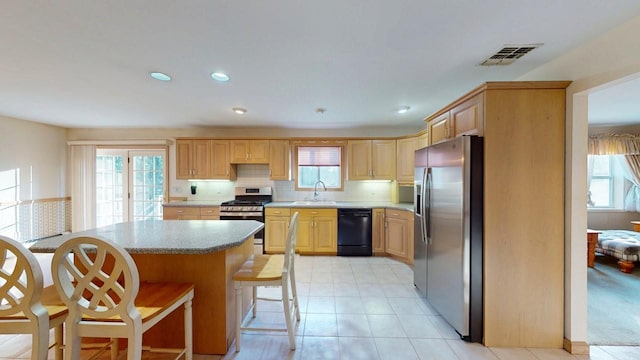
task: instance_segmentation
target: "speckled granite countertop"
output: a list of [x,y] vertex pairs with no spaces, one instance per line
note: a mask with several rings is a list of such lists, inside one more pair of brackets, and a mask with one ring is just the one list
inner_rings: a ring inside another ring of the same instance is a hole
[[307,201],[303,204],[292,201],[287,202],[283,201],[275,201],[265,205],[265,207],[307,208],[384,208],[397,209],[409,211],[413,211],[413,203],[404,203],[382,202],[383,201],[375,202],[351,201],[336,201],[335,204],[326,204],[321,201],[317,203],[313,203],[313,201]]
[[213,201],[203,200],[199,200],[197,201],[174,201],[163,203],[164,208],[165,207],[196,207],[213,206],[217,206],[221,205],[222,201]]
[[133,254],[198,254],[215,252],[238,246],[264,227],[262,223],[252,220],[222,220],[218,221],[204,220],[148,220],[120,223],[80,232],[62,235],[37,241],[30,246],[32,252],[53,253],[61,243],[73,237],[82,236],[95,236],[104,238],[120,245]]

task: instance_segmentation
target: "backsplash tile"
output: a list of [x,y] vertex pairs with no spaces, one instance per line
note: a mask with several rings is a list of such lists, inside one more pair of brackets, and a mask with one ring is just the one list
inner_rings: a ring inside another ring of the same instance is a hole
[[[199,200],[222,201],[234,199],[234,187],[253,187],[268,186],[272,187],[274,201],[285,201],[308,200],[313,198],[313,191],[296,191],[294,181],[275,181],[269,180],[269,172],[268,165],[246,165],[237,166],[237,181],[184,181],[179,184],[184,187],[180,192],[174,192],[171,196],[179,196],[185,193],[188,200]],[[325,200],[346,201],[391,201],[391,183],[387,181],[345,181],[344,191],[327,191],[319,190],[320,198]],[[195,195],[191,194],[189,188],[190,184],[197,184],[197,190]]]

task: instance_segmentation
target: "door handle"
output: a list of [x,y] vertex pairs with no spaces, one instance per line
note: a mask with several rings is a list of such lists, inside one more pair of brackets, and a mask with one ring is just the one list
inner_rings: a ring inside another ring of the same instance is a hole
[[426,176],[424,189],[425,193],[424,208],[425,206],[424,215],[425,220],[423,223],[427,246],[431,243],[431,239],[430,232],[431,232],[430,223],[431,194],[432,186],[432,169],[428,168],[426,172]]

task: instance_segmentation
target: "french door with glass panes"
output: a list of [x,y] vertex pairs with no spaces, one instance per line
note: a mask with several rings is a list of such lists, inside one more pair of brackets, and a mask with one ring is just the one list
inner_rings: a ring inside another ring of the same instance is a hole
[[160,150],[97,149],[96,162],[96,223],[98,227],[120,222],[150,219],[162,219],[162,205],[166,191],[167,183],[166,150]]

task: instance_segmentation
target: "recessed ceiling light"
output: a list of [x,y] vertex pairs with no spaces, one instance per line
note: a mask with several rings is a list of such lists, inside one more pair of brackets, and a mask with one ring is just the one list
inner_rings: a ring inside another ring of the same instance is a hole
[[151,72],[150,75],[153,78],[157,80],[164,81],[170,81],[171,79],[172,78],[168,75],[164,73],[160,72]]
[[230,77],[226,74],[221,72],[215,72],[211,74],[211,77],[215,80],[221,82],[225,82],[229,81]]
[[410,109],[410,107],[408,106],[404,106],[399,108],[398,108],[397,112],[398,114],[402,114],[407,113]]
[[237,114],[241,114],[241,115],[246,113],[247,111],[246,109],[242,108],[234,107],[236,108],[232,108],[232,111],[236,113]]

